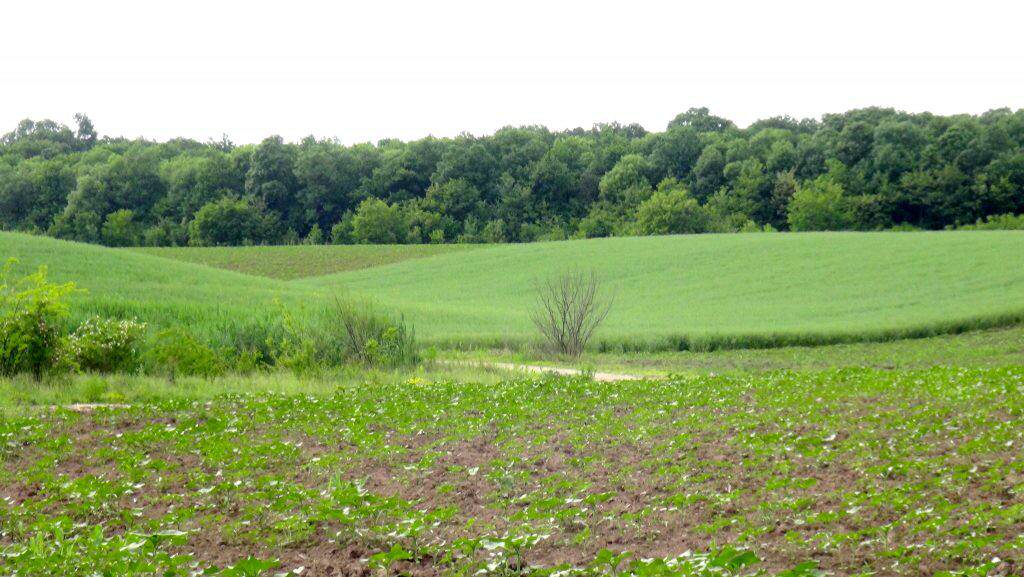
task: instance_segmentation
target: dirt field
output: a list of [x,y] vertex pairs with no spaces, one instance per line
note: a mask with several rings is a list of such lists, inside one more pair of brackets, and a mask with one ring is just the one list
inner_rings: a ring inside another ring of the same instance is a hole
[[[440,574],[547,574],[554,569],[590,574],[684,575],[770,573],[811,576],[817,568],[837,574],[920,575],[952,570],[1004,575],[1024,572],[1024,400],[1021,370],[936,370],[901,373],[854,371],[608,384],[570,378],[524,379],[497,387],[458,383],[399,383],[392,386],[340,390],[331,397],[277,396],[228,397],[212,402],[93,410],[87,413],[45,411],[2,421],[0,507],[5,570],[28,576],[57,568],[70,575],[148,567],[176,575],[216,567],[223,575],[269,575],[301,569],[301,575]],[[630,553],[617,564],[613,554]]]

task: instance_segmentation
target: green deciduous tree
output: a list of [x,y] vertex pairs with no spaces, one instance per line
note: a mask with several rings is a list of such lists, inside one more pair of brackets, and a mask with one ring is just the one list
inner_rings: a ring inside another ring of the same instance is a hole
[[408,225],[399,205],[390,205],[381,199],[371,198],[363,201],[356,211],[352,221],[353,229],[353,238],[360,243],[383,244],[396,244],[405,243]]
[[672,181],[665,181],[650,198],[642,203],[637,212],[637,227],[639,232],[647,235],[703,233],[710,229],[711,219],[708,211],[692,198],[686,188]]
[[851,224],[850,206],[848,200],[844,197],[842,187],[827,177],[822,177],[804,184],[796,190],[789,204],[788,221],[792,231],[810,231],[843,230],[849,228]]
[[204,205],[196,214],[189,228],[189,243],[196,246],[218,246],[256,244],[264,240],[268,223],[267,217],[256,207],[246,200],[232,197],[227,197]]
[[141,225],[134,221],[134,212],[124,208],[107,215],[101,229],[101,239],[104,245],[120,247],[136,246],[141,244],[143,231]]

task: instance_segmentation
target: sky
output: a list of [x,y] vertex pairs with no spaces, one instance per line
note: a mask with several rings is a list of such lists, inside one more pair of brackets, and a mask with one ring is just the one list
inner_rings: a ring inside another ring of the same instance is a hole
[[1007,1],[772,1],[583,2],[571,1],[370,1],[351,2],[184,0],[174,2],[38,1],[5,4],[0,37],[0,133],[12,130],[22,118],[49,118],[71,125],[76,111],[88,113],[101,135],[164,140],[178,136],[204,140],[227,135],[235,144],[257,142],[274,133],[294,142],[308,135],[350,143],[492,132],[503,126],[541,124],[557,130],[603,122],[637,123],[659,131],[679,112],[701,105],[744,126],[755,120],[778,115],[809,117],[871,105],[948,114],[1024,107],[1024,43],[1019,36],[1024,3]]

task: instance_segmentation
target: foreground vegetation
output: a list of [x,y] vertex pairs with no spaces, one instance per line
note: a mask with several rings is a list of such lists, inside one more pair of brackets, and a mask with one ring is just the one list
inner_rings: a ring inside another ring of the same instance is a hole
[[172,380],[167,375],[138,373],[94,373],[65,374],[39,381],[28,375],[0,378],[0,414],[18,415],[27,410],[60,407],[88,410],[93,406],[112,406],[154,403],[207,401],[228,395],[253,394],[312,395],[323,396],[345,387],[392,385],[396,383],[453,380],[492,385],[524,374],[514,370],[424,361],[418,365],[392,368],[378,368],[362,366],[346,366],[313,373],[298,373],[288,370],[267,370],[211,376],[176,375]]
[[138,573],[251,575],[390,572],[465,575],[483,571],[496,574],[677,575],[814,574],[815,568],[839,574],[1019,574],[1024,564],[1024,462],[1021,458],[1024,374],[1020,369],[936,369],[907,372],[856,370],[601,384],[581,379],[518,379],[497,384],[407,381],[342,387],[327,394],[231,394],[200,403],[178,400],[79,414],[49,409],[0,419],[0,528],[4,570],[19,575],[133,575]]
[[0,139],[0,229],[41,232],[62,238],[117,246],[367,243],[526,242],[564,238],[760,230],[882,230],[894,227],[936,229],[968,224],[1002,214],[997,223],[1020,228],[1024,204],[1024,111],[994,110],[981,115],[937,116],[870,107],[815,119],[770,118],[742,129],[704,109],[691,109],[675,117],[661,133],[636,125],[604,124],[558,132],[541,127],[507,127],[485,137],[427,138],[407,143],[391,139],[349,146],[310,137],[294,144],[273,136],[256,145],[237,146],[227,140],[205,143],[178,138],[165,143],[102,137],[86,116],[78,116],[76,130],[55,122],[26,120]]
[[[80,245],[80,250],[61,251],[76,245],[14,235],[11,244],[38,258],[49,253],[58,265],[66,263],[109,291],[89,300],[90,291],[72,281],[54,282],[43,264],[32,272],[13,257],[0,268],[0,375],[9,376],[30,372],[36,380],[76,372],[144,372],[171,376],[209,376],[284,367],[299,373],[316,372],[344,366],[393,367],[415,363],[420,353],[412,329],[401,320],[366,303],[351,301],[339,295],[302,300],[300,292],[280,296],[272,290],[275,282],[178,263],[162,259]],[[196,284],[219,279],[227,281],[228,286]],[[236,294],[219,296],[233,285],[241,290]],[[96,268],[105,262],[115,267]],[[85,294],[84,304],[76,301]]]

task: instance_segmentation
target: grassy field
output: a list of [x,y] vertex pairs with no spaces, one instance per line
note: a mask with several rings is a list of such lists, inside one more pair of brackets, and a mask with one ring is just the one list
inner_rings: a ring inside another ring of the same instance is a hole
[[669,374],[760,373],[781,370],[818,370],[847,367],[868,367],[882,369],[918,369],[936,366],[979,367],[1024,366],[1024,326],[1007,327],[923,338],[813,346],[782,347],[767,349],[742,349],[701,352],[688,351],[614,352],[587,351],[580,359],[562,358],[531,350],[483,349],[444,352],[447,359],[477,363],[508,363],[524,365],[572,367],[586,370],[635,375],[664,376]]
[[596,270],[616,302],[597,338],[608,348],[650,350],[700,348],[704,346],[741,347],[870,340],[901,336],[917,336],[1019,322],[1024,316],[1024,234],[1019,232],[753,234],[626,238],[498,246],[298,281],[306,287],[344,288],[355,294],[369,295],[409,315],[424,339],[456,345],[521,342],[534,334],[529,318],[535,281],[574,267]]
[[83,290],[72,297],[71,313],[75,321],[94,314],[117,317],[136,317],[155,326],[185,325],[199,336],[216,341],[232,328],[260,322],[280,314],[278,303],[296,310],[305,304],[316,304],[319,292],[311,288],[143,254],[22,234],[0,233],[0,254],[19,259],[16,271],[27,273],[44,264],[52,280],[71,281]]
[[[1024,564],[1024,325],[906,340],[705,352],[654,351],[698,344],[744,346],[886,338],[1014,323],[1024,311],[1024,234],[974,233],[742,235],[626,239],[480,247],[474,250],[347,247],[299,247],[156,251],[117,250],[0,232],[0,255],[20,258],[20,273],[46,264],[54,279],[78,282],[72,315],[135,316],[155,326],[183,325],[211,341],[293,313],[307,322],[331,322],[314,311],[335,298],[371,298],[408,316],[427,343],[484,347],[470,351],[441,350],[444,359],[568,364],[534,352],[528,317],[532,281],[570,267],[595,268],[616,296],[615,308],[600,336],[607,350],[587,351],[578,366],[669,377],[604,384],[584,378],[545,378],[432,362],[387,371],[352,365],[295,374],[282,367],[212,378],[77,373],[39,382],[26,375],[0,379],[0,575],[129,577],[139,575],[247,577],[345,575],[371,576],[630,577],[884,575],[1022,575]],[[73,412],[62,407],[83,402],[109,404]],[[205,265],[245,267],[246,274]],[[363,268],[315,277],[320,271]]]
[[[532,283],[571,267],[595,269],[616,299],[612,312],[597,336],[595,348],[613,351],[767,347],[916,337],[1013,324],[1024,320],[1024,232],[979,232],[899,233],[762,234],[629,238],[479,247],[474,250],[456,250],[348,272],[289,281],[242,274],[126,250],[117,250],[0,232],[1,254],[21,258],[23,271],[45,263],[55,279],[75,281],[89,292],[77,297],[76,314],[130,315],[158,325],[187,324],[201,334],[217,335],[227,326],[280,314],[280,304],[293,310],[313,309],[336,298],[371,298],[411,320],[421,341],[446,347],[522,346],[536,339],[528,315],[534,301]],[[237,253],[254,263],[265,253],[270,264],[294,249],[330,252],[341,260],[358,261],[366,247],[224,248],[223,254]],[[177,257],[198,249],[180,249],[169,254]]]
[[186,247],[164,248],[133,248],[128,250],[254,275],[287,280],[368,268],[418,258],[478,248],[482,245],[456,244],[439,245],[343,245],[240,247]]
[[1024,568],[1024,427],[1024,373],[1019,369],[936,369],[907,372],[852,370],[604,384],[578,379],[519,379],[496,384],[408,381],[341,388],[322,394],[228,394],[202,403],[179,399],[81,414],[58,410],[25,411],[0,420],[0,547],[4,573],[20,575],[297,575],[444,574],[635,576],[814,575],[817,568],[835,575],[1015,575]]

